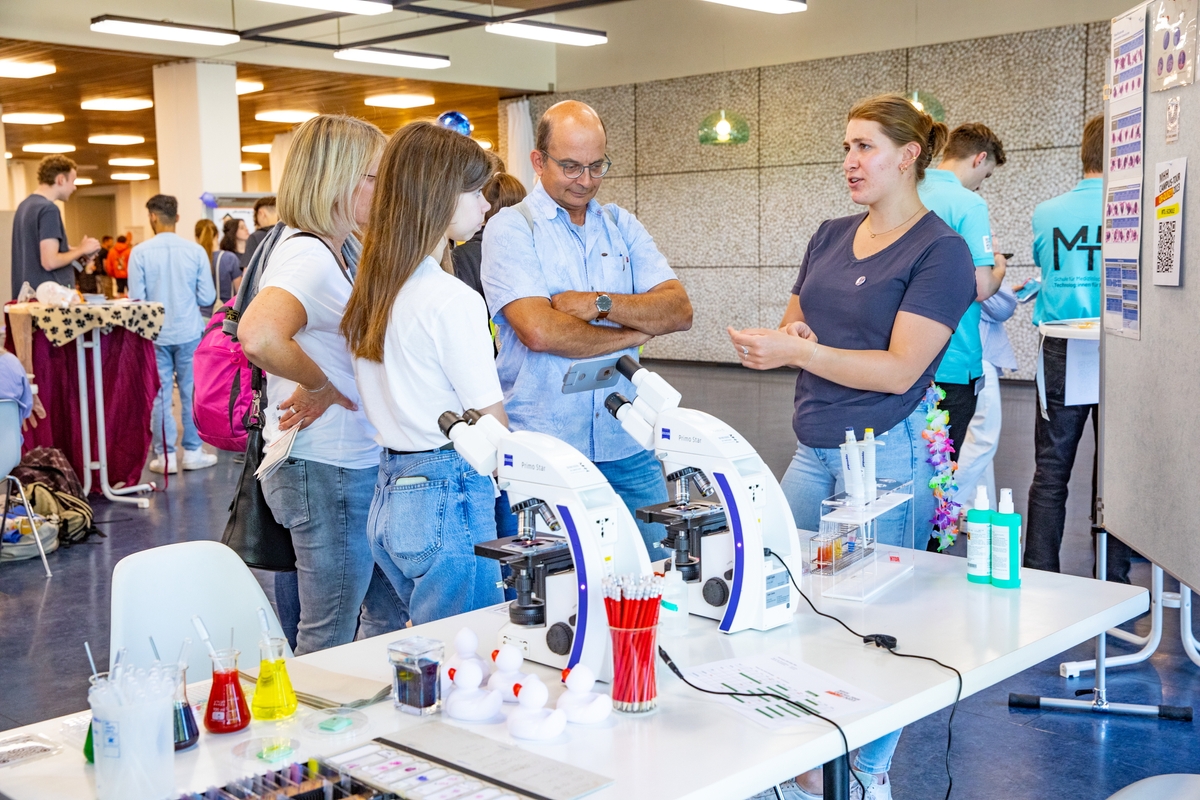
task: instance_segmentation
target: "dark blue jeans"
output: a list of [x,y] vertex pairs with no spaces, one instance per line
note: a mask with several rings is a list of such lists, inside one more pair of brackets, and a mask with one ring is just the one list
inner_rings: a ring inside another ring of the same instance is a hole
[[[1067,339],[1045,338],[1043,354],[1047,420],[1038,412],[1035,422],[1035,474],[1029,490],[1024,567],[1055,572],[1060,572],[1059,553],[1064,532],[1068,486],[1078,447],[1090,415],[1093,432],[1098,432],[1098,407],[1094,405],[1065,406],[1064,399]],[[1110,533],[1107,538],[1107,580],[1128,584],[1132,550]],[[1095,505],[1097,482],[1097,463],[1094,456],[1092,466],[1092,509]]]

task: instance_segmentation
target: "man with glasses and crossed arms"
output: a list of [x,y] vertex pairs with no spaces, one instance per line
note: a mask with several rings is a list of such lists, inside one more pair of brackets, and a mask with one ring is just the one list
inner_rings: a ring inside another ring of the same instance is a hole
[[[594,462],[631,510],[669,500],[659,461],[630,438],[603,406],[607,391],[562,394],[563,377],[575,360],[611,355],[637,355],[637,348],[654,337],[690,329],[693,311],[685,290],[643,226],[630,212],[614,204],[601,205],[594,199],[612,162],[606,155],[606,132],[600,117],[588,104],[566,100],[549,108],[538,122],[531,162],[540,180],[521,204],[499,211],[486,225],[482,247],[481,280],[499,338],[498,371],[511,428],[548,433],[569,443]],[[638,522],[653,562],[668,555],[658,544],[665,534],[660,526]],[[497,522],[501,536],[516,534],[516,517],[507,513],[507,498],[501,498]],[[633,387],[626,382],[621,391],[632,398]]]

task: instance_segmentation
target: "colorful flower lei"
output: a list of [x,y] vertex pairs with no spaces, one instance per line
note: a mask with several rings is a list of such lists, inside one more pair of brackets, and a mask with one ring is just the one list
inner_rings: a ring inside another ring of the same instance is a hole
[[952,500],[958,490],[954,474],[958,465],[952,458],[955,450],[949,438],[949,411],[938,409],[938,403],[946,397],[944,391],[934,383],[926,392],[925,401],[930,409],[926,416],[927,427],[922,433],[922,438],[926,440],[929,457],[926,461],[934,468],[935,474],[928,484],[939,504],[931,521],[939,543],[938,552],[943,551],[954,543],[957,534],[960,504]]

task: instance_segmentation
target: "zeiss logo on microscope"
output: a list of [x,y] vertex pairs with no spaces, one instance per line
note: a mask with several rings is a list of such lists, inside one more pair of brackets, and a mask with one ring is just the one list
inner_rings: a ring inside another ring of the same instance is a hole
[[671,440],[671,432],[669,428],[662,428],[661,433],[661,438],[667,440]]
[[504,454],[504,466],[509,467],[514,466],[513,457],[511,454]]

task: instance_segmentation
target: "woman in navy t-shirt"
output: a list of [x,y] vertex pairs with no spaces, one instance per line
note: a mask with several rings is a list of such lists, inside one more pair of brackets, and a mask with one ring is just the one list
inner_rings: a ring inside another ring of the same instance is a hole
[[[928,484],[933,472],[922,435],[927,409],[923,400],[952,333],[976,294],[973,261],[965,241],[921,203],[916,187],[948,136],[945,126],[897,95],[862,100],[848,114],[843,168],[852,200],[868,208],[867,213],[825,221],[810,241],[780,329],[728,330],[743,365],[756,369],[799,367],[793,423],[799,447],[781,483],[800,530],[817,531],[821,501],[841,489],[840,446],[849,427],[860,441],[868,427],[885,446],[877,449],[877,477],[913,483],[915,501],[878,520],[881,543],[925,547],[931,532],[935,501]],[[886,776],[899,731],[861,748],[854,767],[862,773],[882,777],[882,785],[867,796],[890,797]]]

